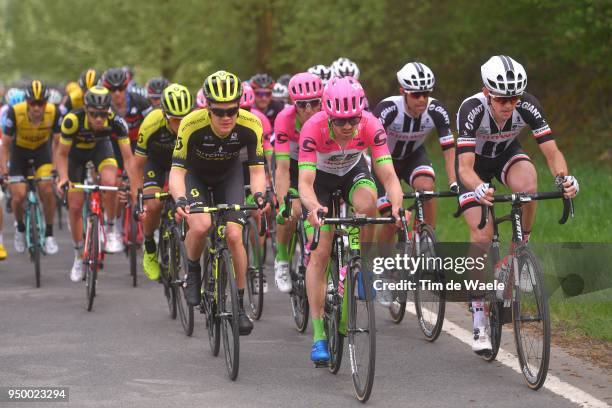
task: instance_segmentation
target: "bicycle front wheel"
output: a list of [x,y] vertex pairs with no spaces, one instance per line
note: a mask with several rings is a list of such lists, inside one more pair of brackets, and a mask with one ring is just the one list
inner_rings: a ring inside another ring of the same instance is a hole
[[98,267],[99,247],[100,243],[99,241],[100,221],[97,215],[94,214],[90,216],[88,224],[86,237],[87,249],[87,255],[84,260],[85,268],[86,293],[87,297],[87,311],[91,311],[93,307],[93,304],[96,292],[97,275]]
[[243,229],[243,242],[247,256],[247,272],[246,270],[247,296],[248,302],[246,310],[250,317],[255,320],[259,320],[262,314],[264,297],[263,284],[263,268],[260,243],[259,238],[257,224],[253,218],[249,217],[247,222]]
[[514,273],[515,279],[514,283],[512,312],[516,347],[522,373],[530,389],[537,390],[544,384],[548,371],[550,352],[550,321],[548,301],[543,282],[543,272],[533,252],[527,247],[517,250]]
[[213,270],[214,266],[214,259],[210,252],[207,250],[204,263],[204,272],[202,280],[202,287],[204,292],[202,305],[205,316],[205,323],[207,330],[210,348],[213,356],[218,356],[220,348],[220,319],[218,315],[218,309],[217,296],[215,284],[216,283],[215,274]]
[[221,334],[223,341],[226,364],[229,378],[233,381],[237,379],[239,368],[239,327],[238,318],[239,312],[238,293],[231,256],[225,248],[222,250],[218,260],[218,268],[218,304],[220,312],[221,326]]
[[291,254],[290,270],[290,274],[292,281],[292,289],[290,295],[293,319],[299,333],[304,333],[308,325],[309,313],[309,307],[306,289],[306,284],[305,280],[306,268],[304,264],[304,258],[305,250],[302,233],[298,228],[291,239],[290,253]]
[[171,319],[176,319],[177,315],[176,290],[175,286],[171,283],[177,280],[178,272],[171,261],[170,248],[171,248],[169,235],[170,233],[163,224],[160,228],[160,236],[158,248],[158,258],[160,261],[160,276],[165,298],[168,306]]
[[130,207],[126,207],[128,208],[124,216],[129,218],[128,227],[128,253],[130,268],[130,273],[132,277],[132,281],[133,287],[137,287],[137,260],[138,238],[138,224],[136,220],[131,215]]
[[348,327],[347,331],[353,383],[356,396],[359,401],[364,402],[368,400],[372,391],[375,372],[376,348],[376,338],[375,315],[371,280],[367,273],[363,273],[359,260],[350,269],[350,276],[347,276],[347,282],[348,308]]
[[38,221],[39,217],[37,205],[30,203],[28,210],[28,224],[29,229],[28,233],[29,237],[29,250],[31,259],[35,267],[35,283],[37,288],[41,286],[41,269],[40,260],[42,244],[41,243],[41,238]]
[[[415,307],[419,326],[426,339],[433,342],[437,339],[441,332],[444,319],[446,294],[444,273],[433,263],[433,265],[419,268],[416,273]],[[435,248],[436,242],[435,234],[432,228],[428,225],[421,225],[419,232],[419,243],[414,245],[415,251],[414,250],[415,257],[420,257],[435,260],[436,256],[436,252]]]
[[194,324],[194,307],[189,305],[188,306],[184,290],[184,281],[180,278],[188,272],[188,261],[186,253],[186,249],[184,243],[178,239],[178,236],[175,232],[170,239],[170,248],[171,252],[170,257],[170,261],[176,272],[175,279],[173,282],[173,286],[175,286],[175,292],[178,317],[187,336],[191,336],[193,334]]

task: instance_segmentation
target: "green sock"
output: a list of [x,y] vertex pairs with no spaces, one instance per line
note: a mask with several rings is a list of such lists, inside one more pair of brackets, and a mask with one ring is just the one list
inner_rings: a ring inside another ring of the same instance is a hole
[[286,244],[277,243],[277,252],[276,259],[279,261],[288,261],[289,259],[287,248]]
[[312,318],[313,336],[313,341],[315,342],[321,340],[326,340],[327,338],[324,329],[323,319],[321,318]]

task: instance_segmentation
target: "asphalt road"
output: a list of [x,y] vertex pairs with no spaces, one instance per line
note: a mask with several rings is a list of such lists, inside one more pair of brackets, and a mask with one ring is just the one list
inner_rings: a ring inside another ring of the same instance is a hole
[[[263,317],[250,336],[241,338],[240,372],[236,383],[227,378],[222,350],[217,359],[210,354],[202,316],[197,315],[194,336],[185,337],[179,322],[170,320],[160,284],[147,281],[141,273],[138,288],[132,288],[126,257],[122,254],[109,256],[98,283],[98,292],[92,313],[85,310],[85,287],[69,280],[72,252],[67,230],[56,232],[61,248],[59,255],[44,257],[42,288],[35,289],[33,267],[24,255],[15,255],[12,246],[12,221],[7,219],[4,237],[11,257],[0,264],[0,386],[69,387],[70,403],[45,404],[0,402],[1,406],[148,407],[271,407],[360,406],[354,398],[349,367],[346,358],[338,375],[313,367],[309,360],[312,333],[301,335],[294,329],[288,297],[271,287],[266,297]],[[368,405],[372,407],[407,406],[432,407],[572,407],[578,405],[546,389],[535,392],[526,387],[520,374],[498,362],[486,363],[472,353],[468,346],[445,332],[433,345],[424,340],[412,315],[408,314],[401,325],[392,324],[383,308],[377,308],[377,360],[374,390]],[[608,403],[612,402],[609,374],[553,350],[551,373]],[[452,305],[447,315],[463,328],[469,328],[464,306]],[[512,342],[502,347],[513,352]]]

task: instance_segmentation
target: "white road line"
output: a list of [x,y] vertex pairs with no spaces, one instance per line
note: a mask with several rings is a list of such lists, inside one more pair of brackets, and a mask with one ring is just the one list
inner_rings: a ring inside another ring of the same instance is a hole
[[[600,400],[578,388],[564,381],[553,375],[548,374],[545,383],[543,387],[558,395],[571,401],[585,408],[590,408],[611,407],[605,402]],[[443,324],[443,330],[452,336],[460,340],[471,347],[473,336],[471,332],[446,319]],[[511,368],[518,373],[522,375],[518,362],[518,358],[514,355],[501,348],[495,360]],[[416,316],[415,306],[413,302],[407,302],[406,306],[406,310]]]

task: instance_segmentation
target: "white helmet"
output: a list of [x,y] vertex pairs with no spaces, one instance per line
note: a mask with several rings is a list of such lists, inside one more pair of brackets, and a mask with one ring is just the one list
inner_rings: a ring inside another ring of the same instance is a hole
[[359,79],[360,71],[356,64],[352,61],[350,59],[341,57],[332,63],[331,68],[333,76],[343,78],[341,77],[351,76],[356,79]]
[[308,72],[310,73],[318,76],[321,80],[324,86],[331,78],[332,74],[330,67],[320,64],[308,68]]
[[433,73],[429,67],[419,62],[409,62],[397,72],[397,78],[401,87],[407,91],[415,92],[424,91],[432,91],[435,83],[435,78]]
[[48,102],[52,103],[57,105],[61,103],[62,99],[62,95],[57,89],[51,88],[50,90],[49,88],[49,93]]
[[481,66],[481,74],[484,85],[493,95],[506,96],[522,95],[527,85],[527,75],[523,66],[508,56],[499,55],[491,57],[486,63]]
[[275,99],[287,99],[289,96],[289,92],[288,87],[279,82],[276,82],[273,88],[272,93],[272,97]]

